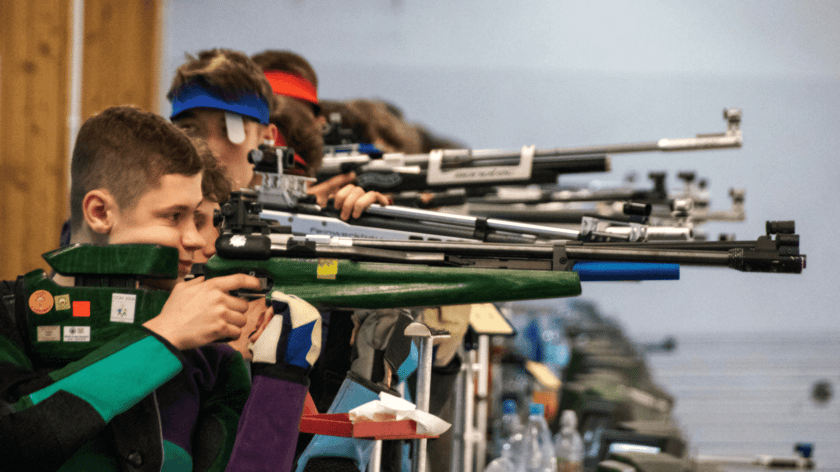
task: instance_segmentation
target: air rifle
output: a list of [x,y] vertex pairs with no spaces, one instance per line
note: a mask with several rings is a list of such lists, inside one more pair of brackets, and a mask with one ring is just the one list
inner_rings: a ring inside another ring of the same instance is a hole
[[[507,220],[446,213],[406,207],[372,205],[358,218],[352,218],[345,222],[338,218],[338,212],[328,206],[323,208],[313,203],[299,203],[288,206],[271,203],[280,199],[271,196],[270,192],[262,187],[256,191],[236,191],[226,206],[229,211],[247,201],[251,204],[260,202],[260,215],[290,228],[291,233],[298,235],[320,235],[362,238],[430,240],[472,240],[508,243],[532,243],[540,239],[553,240],[610,240],[639,241],[665,239],[690,240],[694,237],[691,228],[652,226],[627,221],[623,222],[602,221],[595,225],[583,223],[580,230],[530,224]],[[637,205],[627,206],[636,209]]]
[[745,220],[745,190],[732,188],[729,192],[731,207],[725,210],[713,210],[706,208],[697,208],[693,199],[673,199],[667,204],[653,204],[618,201],[592,202],[588,205],[578,204],[563,204],[559,203],[538,205],[513,205],[470,203],[464,208],[468,214],[477,217],[506,219],[535,224],[549,224],[578,225],[585,217],[590,217],[613,220],[617,222],[635,221],[628,217],[625,208],[629,205],[650,205],[651,210],[644,221],[654,226],[686,226],[686,222],[701,223],[712,221],[725,222],[736,222]]
[[357,184],[365,189],[393,193],[408,191],[431,191],[447,188],[491,187],[497,185],[554,183],[560,174],[588,172],[601,172],[609,170],[609,154],[648,152],[666,152],[738,148],[743,140],[740,128],[741,110],[733,108],[723,110],[724,118],[729,125],[725,133],[699,135],[693,138],[663,139],[654,142],[537,150],[533,147],[523,147],[520,152],[507,152],[495,150],[437,150],[427,154],[408,155],[400,153],[363,154],[353,147],[347,152],[334,151],[325,155],[318,179],[325,180],[330,177],[352,171],[357,175]]
[[[281,232],[276,222],[260,218],[259,204],[252,200],[239,198],[236,205],[226,206],[222,211],[235,225],[226,224],[216,244],[217,254],[205,266],[207,276],[225,275],[247,269],[271,279],[268,283],[286,290],[300,278],[299,274],[334,276],[350,284],[350,290],[358,294],[360,287],[353,279],[372,281],[374,277],[382,277],[381,284],[396,288],[403,273],[430,273],[428,283],[433,285],[443,280],[449,270],[455,271],[459,288],[487,274],[512,280],[522,274],[523,281],[554,273],[597,271],[586,264],[596,263],[612,265],[607,271],[619,272],[612,263],[658,263],[726,267],[747,272],[800,273],[804,266],[806,257],[799,255],[799,238],[792,222],[768,223],[768,234],[752,242],[730,242],[713,245],[702,243],[696,246],[689,242],[631,243],[542,242],[527,244],[488,243],[465,241],[386,240],[297,236]],[[374,291],[370,300],[360,302],[371,307],[428,305],[434,304],[429,296],[405,292],[389,300],[390,289]],[[305,295],[325,306],[357,306],[341,300],[343,284],[332,285],[328,282]],[[468,292],[450,299],[472,304],[475,293]],[[500,297],[511,297],[512,293],[490,295],[498,302]],[[294,273],[291,280],[283,273],[284,266]],[[505,293],[515,289],[515,284],[504,288]],[[303,280],[304,284],[314,285],[311,280]],[[277,277],[286,277],[278,284]],[[436,266],[442,271],[433,273]]]
[[767,222],[769,231],[779,231],[774,240],[770,232],[754,241],[674,242],[623,243],[617,242],[593,243],[573,241],[527,244],[515,244],[456,241],[378,240],[372,239],[300,237],[290,235],[222,235],[217,244],[218,254],[223,258],[237,253],[248,246],[249,258],[264,260],[276,257],[307,258],[338,258],[356,261],[427,265],[432,266],[554,271],[571,271],[576,263],[584,261],[610,262],[661,263],[697,266],[726,267],[745,272],[802,273],[807,257],[799,254],[799,236],[792,233],[793,222]]
[[525,224],[516,222],[444,213],[405,207],[372,205],[361,217],[344,222],[338,218],[338,212],[328,205],[324,208],[314,204],[313,198],[306,193],[307,178],[285,173],[290,159],[281,157],[291,153],[288,149],[261,145],[258,158],[252,160],[257,163],[255,170],[263,182],[256,190],[235,192],[222,211],[236,212],[237,218],[242,218],[250,212],[241,205],[259,203],[263,218],[271,219],[288,228],[295,235],[319,235],[387,239],[466,239],[493,242],[530,243],[538,239],[578,239],[585,240],[609,238],[633,241],[649,239],[691,239],[691,228],[646,227],[634,229],[631,235],[626,230],[627,223],[618,223],[622,228],[614,231],[601,224],[597,230],[574,230]]
[[652,189],[638,189],[624,188],[591,190],[587,189],[523,189],[518,193],[517,189],[505,188],[499,189],[499,195],[466,199],[465,211],[472,216],[507,219],[531,223],[554,224],[579,224],[585,217],[591,217],[621,221],[637,221],[627,216],[625,209],[628,204],[648,204],[651,208],[643,222],[656,226],[692,227],[696,224],[711,221],[737,222],[745,219],[744,199],[745,190],[731,188],[729,194],[733,205],[727,210],[710,210],[705,179],[694,185],[694,172],[680,172],[679,177],[687,183],[683,192],[667,194],[664,184],[665,173],[651,173],[650,178],[655,181]]

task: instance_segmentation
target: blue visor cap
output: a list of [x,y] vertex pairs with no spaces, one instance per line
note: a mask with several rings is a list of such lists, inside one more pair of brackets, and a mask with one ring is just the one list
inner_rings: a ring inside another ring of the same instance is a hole
[[172,107],[171,120],[180,114],[191,109],[200,108],[209,108],[222,110],[235,113],[243,116],[252,118],[264,125],[269,125],[269,104],[255,92],[246,92],[239,94],[235,100],[226,100],[198,84],[193,83],[185,87],[175,94],[171,101]]

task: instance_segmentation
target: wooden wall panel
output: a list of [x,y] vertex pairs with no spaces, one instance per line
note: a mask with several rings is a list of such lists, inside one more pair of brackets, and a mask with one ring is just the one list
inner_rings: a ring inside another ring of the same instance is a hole
[[[0,281],[39,267],[48,268],[40,255],[57,247],[62,223],[67,219],[69,157],[67,128],[71,34],[71,0],[34,1],[30,0],[0,0]],[[162,0],[85,0],[85,30],[83,38],[82,120],[109,106],[130,104],[156,112],[160,61],[160,18]]]
[[61,225],[67,216],[66,202],[68,165],[67,158],[67,91],[70,24],[70,0],[35,2],[27,0],[3,0],[0,4],[0,158],[0,278],[7,279],[37,267],[47,267],[40,254],[57,247]]
[[82,117],[86,118],[110,106],[125,105],[134,105],[146,110],[157,111],[158,75],[161,59],[159,28],[161,0],[85,0],[84,87],[82,106]]

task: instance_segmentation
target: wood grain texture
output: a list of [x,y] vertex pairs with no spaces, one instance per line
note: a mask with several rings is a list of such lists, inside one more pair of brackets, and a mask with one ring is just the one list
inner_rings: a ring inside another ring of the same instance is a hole
[[86,0],[85,11],[85,49],[83,70],[84,86],[82,105],[82,117],[86,118],[111,106],[132,105],[151,111],[157,111],[158,74],[161,54],[160,50],[159,29],[161,0],[135,0],[131,1],[109,0]]
[[67,144],[68,61],[70,42],[70,0],[58,0],[47,2],[33,2],[25,0],[4,0],[0,5],[0,24],[4,25],[0,39],[0,190],[0,278],[9,279],[23,272],[39,267],[47,267],[40,255],[58,246],[61,225],[67,214],[66,202],[68,169]]
[[[68,217],[69,160],[68,139],[68,104],[71,37],[71,0],[32,1],[28,0],[2,0],[0,4],[0,130],[0,279],[11,279],[20,274],[39,267],[48,268],[40,255],[58,247],[61,225]],[[160,30],[161,0],[85,0],[83,47],[82,120],[110,106],[130,104],[148,110],[157,110],[158,72],[160,65]]]

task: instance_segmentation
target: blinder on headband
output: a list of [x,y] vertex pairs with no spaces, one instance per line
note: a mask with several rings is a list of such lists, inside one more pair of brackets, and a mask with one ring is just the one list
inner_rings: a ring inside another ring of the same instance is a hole
[[246,137],[245,133],[244,124],[242,116],[236,113],[229,112],[225,112],[225,122],[228,139],[235,144],[240,144],[244,142]]

